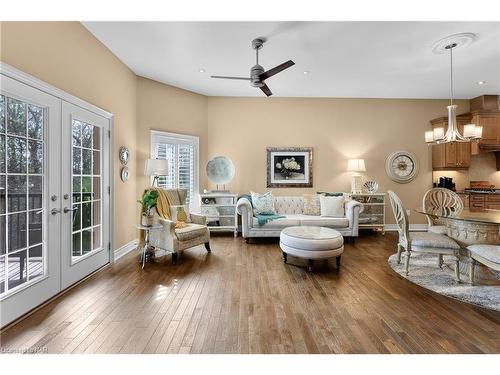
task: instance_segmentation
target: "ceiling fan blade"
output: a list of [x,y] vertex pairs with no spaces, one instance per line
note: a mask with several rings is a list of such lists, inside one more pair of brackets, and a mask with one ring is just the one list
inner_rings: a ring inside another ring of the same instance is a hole
[[272,76],[294,65],[295,64],[292,60],[288,60],[288,61],[277,66],[265,72],[260,74],[259,77],[260,80],[263,81]]
[[225,79],[242,80],[251,80],[250,78],[244,77],[240,77],[224,76],[211,76],[211,78]]
[[261,87],[260,88],[268,97],[273,95],[271,91],[267,85],[265,84]]

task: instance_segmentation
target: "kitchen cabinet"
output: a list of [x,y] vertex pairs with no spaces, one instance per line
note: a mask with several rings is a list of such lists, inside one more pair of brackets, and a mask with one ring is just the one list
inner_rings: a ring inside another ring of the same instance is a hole
[[500,194],[471,194],[469,198],[469,208],[474,209],[491,209],[500,210]]
[[483,127],[482,135],[482,139],[478,141],[472,143],[471,153],[475,155],[479,154],[480,150],[480,144],[496,144],[500,143],[500,111],[473,111],[471,113],[472,117],[471,122],[475,124]]
[[[454,169],[468,169],[470,166],[471,146],[469,142],[460,143],[459,141],[454,143],[449,143],[432,145],[432,166],[433,170]],[[471,121],[471,116],[469,114],[457,116],[457,126],[461,134],[463,134],[463,128],[465,124],[469,124]],[[432,120],[431,123],[433,129],[441,127],[447,130],[448,122],[447,116]]]

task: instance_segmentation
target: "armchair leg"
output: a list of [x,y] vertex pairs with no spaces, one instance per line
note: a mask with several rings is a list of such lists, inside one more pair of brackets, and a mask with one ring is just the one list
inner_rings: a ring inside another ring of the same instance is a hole
[[438,267],[441,268],[442,268],[443,262],[443,256],[444,255],[440,254],[438,256]]
[[400,264],[401,263],[401,259],[402,247],[399,243],[397,246],[397,264]]
[[210,253],[211,251],[209,242],[205,242],[204,245],[205,245],[206,251]]
[[178,255],[177,253],[172,253],[172,264],[175,265],[176,265],[177,261]]

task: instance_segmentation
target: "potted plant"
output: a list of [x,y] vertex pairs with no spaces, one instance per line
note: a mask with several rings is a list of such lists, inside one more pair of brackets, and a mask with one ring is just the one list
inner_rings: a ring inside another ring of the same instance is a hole
[[142,214],[141,219],[141,225],[146,226],[153,226],[153,214],[152,209],[157,205],[158,192],[155,190],[149,190],[144,193],[141,199],[137,201],[141,206],[141,210]]

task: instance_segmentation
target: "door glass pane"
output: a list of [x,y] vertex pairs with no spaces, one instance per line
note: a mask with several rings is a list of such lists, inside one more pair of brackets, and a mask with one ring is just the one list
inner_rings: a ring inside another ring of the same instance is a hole
[[29,249],[28,270],[28,276],[29,280],[35,279],[43,275],[43,260],[42,256],[43,252],[43,248],[42,245],[38,245]]
[[101,200],[102,195],[101,172],[101,153],[99,150],[101,146],[101,129],[83,121],[74,119],[72,122],[73,152],[73,159],[72,192],[75,211],[73,211],[73,226],[72,228],[73,246],[72,250],[73,260],[92,251],[102,248],[101,227],[102,223]]
[[7,98],[7,131],[8,133],[26,137],[27,128],[26,119],[26,104],[21,101],[11,98]]
[[8,255],[7,263],[8,283],[8,289],[11,289],[20,285],[27,281],[27,250],[23,250],[12,254]]
[[31,105],[28,105],[28,137],[39,140],[43,140],[43,109],[39,107]]
[[26,173],[27,169],[27,153],[26,138],[14,137],[9,136],[7,139],[7,173]]
[[0,293],[4,293],[30,280],[29,273],[36,277],[42,276],[44,272],[44,245],[43,241],[44,215],[42,210],[44,205],[43,169],[44,161],[44,123],[46,116],[43,108],[5,96],[0,96],[0,256],[1,260],[0,264],[1,282]]

